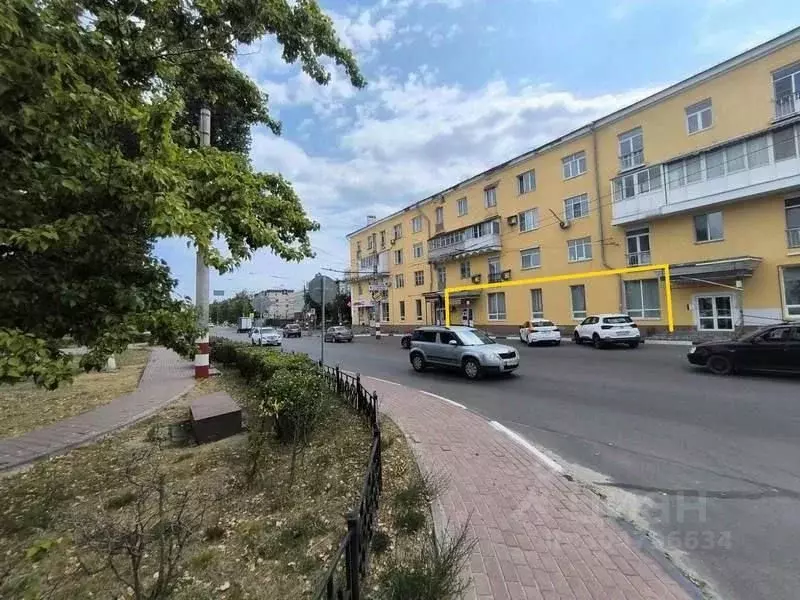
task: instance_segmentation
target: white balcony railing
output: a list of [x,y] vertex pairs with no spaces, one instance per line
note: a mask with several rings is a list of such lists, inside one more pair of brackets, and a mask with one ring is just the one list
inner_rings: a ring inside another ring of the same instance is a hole
[[627,263],[629,267],[638,266],[651,264],[651,255],[649,251],[644,252],[630,253],[627,256]]
[[797,114],[800,110],[800,91],[783,96],[775,100],[775,118],[780,119]]
[[800,248],[800,227],[796,228],[791,228],[787,229],[787,242],[789,248]]

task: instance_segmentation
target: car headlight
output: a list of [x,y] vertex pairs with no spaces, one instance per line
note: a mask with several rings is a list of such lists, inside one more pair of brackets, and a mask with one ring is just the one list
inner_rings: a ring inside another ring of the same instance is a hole
[[696,346],[692,346],[689,350],[689,354],[694,354],[696,352],[697,348]]

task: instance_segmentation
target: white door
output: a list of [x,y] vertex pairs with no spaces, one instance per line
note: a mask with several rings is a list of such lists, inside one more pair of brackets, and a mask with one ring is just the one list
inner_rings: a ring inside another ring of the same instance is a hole
[[730,331],[734,329],[733,308],[733,297],[730,295],[704,295],[696,297],[697,325],[699,330],[717,330]]

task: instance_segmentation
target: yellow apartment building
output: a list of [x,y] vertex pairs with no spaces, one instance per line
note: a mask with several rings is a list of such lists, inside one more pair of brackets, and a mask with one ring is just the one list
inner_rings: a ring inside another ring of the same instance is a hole
[[442,289],[474,283],[510,282],[537,277],[663,263],[670,264],[676,329],[716,333],[800,318],[800,32],[797,28],[616,112],[385,217],[369,217],[366,225],[349,235],[353,324],[381,324],[385,330],[402,330],[443,321],[448,309],[452,323],[470,323],[502,333],[513,333],[527,320],[541,316],[569,328],[591,313],[626,312],[639,322],[645,335],[666,329],[664,275],[652,273],[453,293],[445,308]]

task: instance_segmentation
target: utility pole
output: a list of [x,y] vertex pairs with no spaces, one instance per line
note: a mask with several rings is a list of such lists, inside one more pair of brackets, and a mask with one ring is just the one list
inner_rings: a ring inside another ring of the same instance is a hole
[[[209,337],[208,333],[209,311],[209,270],[198,248],[196,256],[196,288],[195,303],[197,310],[200,333],[197,342],[197,352],[195,358],[195,378],[201,379],[209,377]],[[210,146],[211,121],[211,114],[209,108],[202,108],[200,114],[200,147]]]
[[321,341],[320,362],[324,365],[324,356],[325,334],[325,320],[326,316],[325,311],[325,280],[321,276],[320,280],[321,284]]

